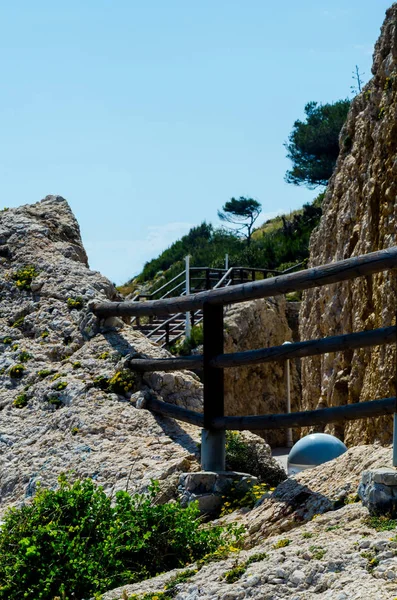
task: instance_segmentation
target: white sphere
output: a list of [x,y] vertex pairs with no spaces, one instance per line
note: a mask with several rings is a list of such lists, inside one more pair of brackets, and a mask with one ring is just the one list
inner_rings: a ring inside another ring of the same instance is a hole
[[320,465],[336,458],[348,450],[343,442],[334,436],[322,433],[314,433],[301,438],[292,448],[288,457],[288,474],[293,474]]

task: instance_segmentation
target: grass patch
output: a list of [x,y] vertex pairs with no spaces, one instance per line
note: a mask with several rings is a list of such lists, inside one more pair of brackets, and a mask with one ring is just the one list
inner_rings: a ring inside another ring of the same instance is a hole
[[290,545],[291,541],[290,539],[285,538],[277,541],[273,546],[274,549],[278,549],[286,547],[289,545]]
[[362,522],[367,526],[373,528],[377,531],[391,531],[397,529],[397,520],[389,518],[385,516],[367,516]]
[[43,379],[53,374],[55,372],[52,370],[44,369],[37,372],[37,376],[41,379]]
[[326,554],[326,550],[318,546],[317,546],[314,545],[309,547],[309,550],[312,554],[314,559],[317,560],[321,560],[324,556]]
[[26,394],[22,394],[18,396],[17,396],[13,403],[14,407],[21,409],[22,408],[26,407],[28,402]]

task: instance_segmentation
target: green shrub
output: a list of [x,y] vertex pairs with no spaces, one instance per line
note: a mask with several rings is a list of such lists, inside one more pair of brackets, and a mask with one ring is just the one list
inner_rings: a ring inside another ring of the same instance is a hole
[[67,305],[70,311],[71,310],[81,310],[84,306],[84,302],[83,298],[79,297],[73,298],[69,297],[67,300]]
[[22,378],[24,374],[25,368],[22,364],[17,364],[10,368],[9,373],[10,378],[18,379]]
[[73,363],[72,368],[75,370],[81,368],[81,362],[77,361]]
[[242,563],[237,565],[232,569],[224,574],[224,578],[227,583],[233,583],[240,579],[250,565],[257,562],[267,559],[268,555],[265,553],[260,553],[253,555],[248,559]]
[[313,557],[313,559],[317,560],[321,560],[324,556],[326,553],[326,549],[322,548],[323,547],[313,545],[309,547],[309,551],[312,553]]
[[364,519],[364,524],[379,531],[391,531],[397,529],[397,520],[390,518],[386,516],[369,516]]
[[57,409],[61,408],[63,405],[63,403],[59,397],[55,395],[52,395],[47,398],[47,402],[51,405],[55,407]]
[[274,549],[279,549],[288,546],[291,542],[292,541],[286,538],[285,538],[277,541],[273,546]]
[[190,337],[182,340],[178,340],[169,350],[174,354],[182,356],[186,356],[190,355],[192,350],[203,344],[203,328],[201,324],[196,326],[192,327]]
[[12,338],[8,336],[3,338],[3,343],[6,344],[11,344],[13,340],[12,339]]
[[26,394],[22,394],[18,396],[17,396],[13,403],[13,405],[17,408],[22,408],[26,407],[27,403],[27,398]]
[[247,489],[245,485],[239,486],[238,482],[235,482],[227,493],[222,497],[223,503],[220,515],[224,516],[233,512],[241,508],[253,508],[258,500],[270,489],[268,485],[264,483],[252,486]]
[[43,339],[47,338],[49,336],[49,332],[46,330],[42,332],[40,337]]
[[22,597],[38,600],[52,600],[56,596],[63,598],[86,598],[113,588],[150,577],[162,572],[182,566],[216,550],[223,543],[230,543],[236,538],[236,528],[215,526],[201,527],[198,506],[193,503],[183,510],[177,502],[161,505],[154,503],[160,486],[152,481],[147,494],[131,496],[123,491],[117,491],[114,502],[89,479],[71,484],[64,476],[59,479],[59,490],[39,490],[31,503],[7,512],[0,533],[0,600],[18,600]]
[[22,329],[24,324],[25,316],[26,315],[22,315],[13,322],[12,326],[13,328],[17,328]]
[[31,357],[31,356],[27,351],[23,351],[19,354],[18,359],[21,363],[26,363]]
[[15,282],[15,285],[20,289],[30,290],[30,286],[33,280],[39,273],[32,264],[24,267],[13,273],[12,278]]
[[56,383],[53,387],[53,389],[60,391],[66,388],[68,384],[67,382],[63,381]]
[[225,581],[230,584],[236,582],[245,573],[246,569],[246,568],[245,564],[241,564],[236,566],[230,570],[225,573],[224,576]]
[[119,395],[125,395],[132,390],[133,390],[136,385],[136,378],[135,374],[128,370],[122,370],[115,373],[111,378],[101,375],[94,378],[94,387],[101,389],[106,392],[115,393]]
[[38,371],[37,374],[41,379],[43,379],[53,374],[55,372],[52,370],[45,369]]
[[228,470],[246,473],[256,476],[263,482],[273,487],[277,485],[287,478],[284,471],[278,464],[274,463],[269,464],[268,458],[261,453],[261,445],[245,441],[243,435],[239,433],[231,431],[226,431],[226,465]]

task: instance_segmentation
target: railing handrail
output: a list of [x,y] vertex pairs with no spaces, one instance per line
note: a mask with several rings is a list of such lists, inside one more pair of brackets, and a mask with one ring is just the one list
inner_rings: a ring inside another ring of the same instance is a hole
[[371,274],[397,267],[397,246],[391,248],[297,272],[258,281],[241,284],[225,288],[201,292],[188,296],[154,301],[130,303],[132,302],[117,303],[109,302],[93,303],[92,310],[98,317],[147,315],[147,316],[175,314],[181,312],[195,311],[203,307],[205,303],[216,305],[232,304],[249,300],[268,297],[293,291],[298,291],[348,280],[357,277]]

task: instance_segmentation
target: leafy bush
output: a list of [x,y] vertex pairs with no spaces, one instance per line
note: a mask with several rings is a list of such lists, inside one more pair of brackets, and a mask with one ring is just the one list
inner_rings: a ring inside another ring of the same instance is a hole
[[13,404],[16,408],[22,408],[26,407],[27,403],[27,398],[26,394],[20,394],[22,395],[18,395],[14,401]]
[[226,431],[226,466],[228,470],[248,473],[257,477],[270,486],[276,486],[287,478],[285,472],[275,461],[269,462],[269,456],[265,455],[260,439],[257,444],[254,439],[250,439],[250,434],[246,435],[231,431]]
[[392,531],[397,529],[397,520],[391,518],[387,516],[367,516],[363,521],[366,526],[376,529],[378,531]]
[[26,351],[22,351],[19,355],[19,357],[18,358],[21,363],[26,363],[31,357],[31,355]]
[[38,371],[37,374],[42,380],[55,372],[52,370],[45,369]]
[[69,297],[67,300],[67,305],[70,311],[71,310],[81,310],[84,306],[84,302],[83,298],[79,297],[73,298]]
[[16,271],[12,276],[12,278],[15,282],[15,285],[20,289],[30,290],[30,286],[33,280],[39,273],[33,265],[28,265]]
[[258,500],[266,493],[275,490],[264,483],[252,486],[247,489],[245,485],[238,486],[238,482],[235,482],[229,491],[222,497],[224,500],[221,511],[220,516],[224,516],[233,512],[241,508],[253,508]]
[[61,391],[67,387],[68,383],[64,381],[63,381],[56,383],[53,387],[53,389],[60,391]]
[[129,392],[134,389],[137,381],[135,374],[128,370],[122,370],[115,373],[111,378],[101,375],[94,378],[94,387],[101,389],[106,392],[115,393],[119,395],[125,395]]
[[17,364],[10,368],[9,373],[10,378],[18,379],[22,378],[24,374],[25,368],[22,364]]
[[0,533],[0,600],[18,600],[22,597],[38,600],[52,600],[56,595],[66,600],[72,598],[80,599],[89,597],[115,587],[150,577],[158,573],[180,567],[215,551],[225,541],[230,544],[238,534],[233,527],[200,527],[198,506],[194,503],[183,509],[176,503],[159,505],[154,502],[160,486],[152,481],[147,494],[136,494],[131,497],[127,492],[117,491],[114,502],[90,480],[70,482],[63,475],[59,480],[60,487],[56,491],[39,489],[32,503],[7,511]]
[[182,356],[186,356],[190,355],[192,350],[203,344],[203,329],[202,325],[198,325],[193,327],[192,326],[190,338],[184,338],[182,342],[182,340],[178,340],[170,349],[173,354]]

